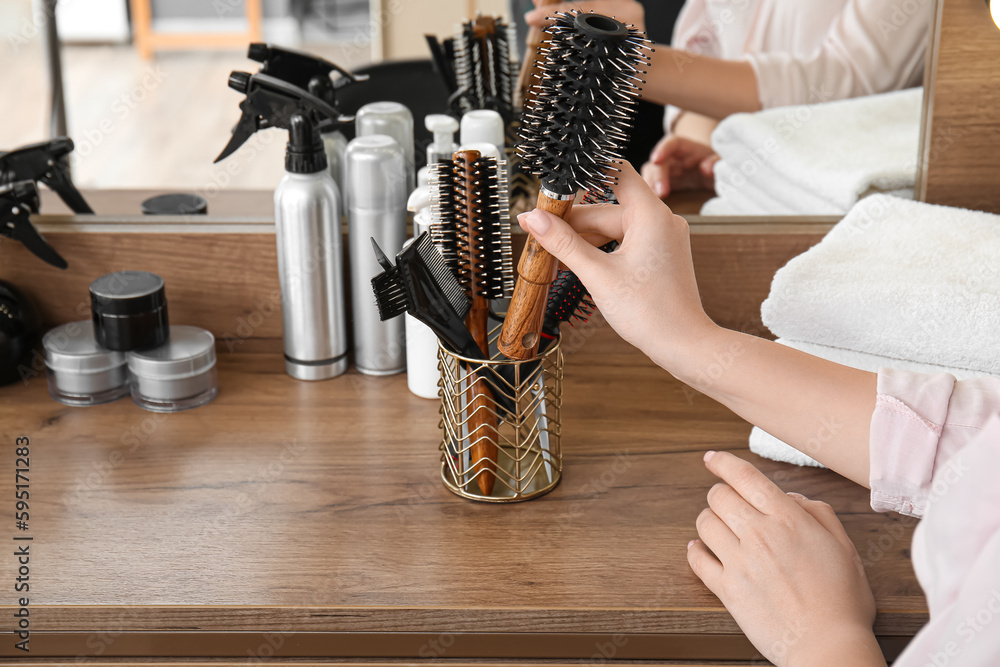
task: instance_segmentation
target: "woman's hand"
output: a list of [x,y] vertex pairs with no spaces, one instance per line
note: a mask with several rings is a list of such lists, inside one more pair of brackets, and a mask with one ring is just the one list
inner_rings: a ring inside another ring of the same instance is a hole
[[[687,221],[673,214],[649,189],[630,164],[623,162],[615,192],[620,205],[583,205],[572,208],[568,223],[542,209],[519,215],[520,224],[531,233],[545,249],[560,260],[582,280],[602,314],[621,336],[671,373],[675,372],[675,361],[684,357],[687,348],[715,327],[703,310],[694,275]],[[603,253],[582,237],[580,233],[621,240],[621,245],[612,254]]]
[[827,665],[886,665],[872,631],[876,608],[858,553],[830,505],[795,494],[785,494],[748,462],[726,452],[706,452],[705,466],[724,481],[708,491],[708,506],[696,520],[699,539],[689,543],[688,560],[695,574],[717,595],[757,649],[778,667],[819,667]]
[[621,22],[632,25],[641,31],[645,31],[644,7],[636,0],[585,0],[577,2],[563,2],[536,8],[526,13],[524,18],[527,25],[534,27],[543,27],[548,24],[547,17],[553,16],[554,12],[565,12],[574,9],[584,12],[592,11],[603,15],[612,17]]
[[660,140],[651,152],[649,161],[642,167],[642,175],[646,182],[661,199],[665,198],[672,192],[679,190],[706,189],[714,189],[714,166],[719,158],[711,146],[674,134]]

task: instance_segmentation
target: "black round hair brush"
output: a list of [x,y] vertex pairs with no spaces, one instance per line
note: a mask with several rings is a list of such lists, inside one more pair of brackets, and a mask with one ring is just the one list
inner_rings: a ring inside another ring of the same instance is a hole
[[[638,30],[606,16],[575,11],[555,13],[555,21],[545,30],[550,34],[542,49],[541,77],[534,85],[530,105],[522,117],[521,144],[516,148],[525,165],[542,180],[536,207],[564,218],[568,214],[578,190],[605,194],[616,181],[614,163],[622,161],[621,148],[626,142],[648,59],[649,42]],[[510,359],[528,359],[537,352],[549,287],[555,277],[557,262],[534,238],[530,236],[518,264],[519,276],[498,343],[499,350]]]

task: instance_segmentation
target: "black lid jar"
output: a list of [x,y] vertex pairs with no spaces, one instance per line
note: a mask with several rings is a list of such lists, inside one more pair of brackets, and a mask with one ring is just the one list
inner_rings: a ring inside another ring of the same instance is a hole
[[124,351],[153,348],[165,343],[169,336],[169,328],[164,281],[159,275],[143,271],[122,271],[103,275],[90,285],[91,302],[95,337],[99,345],[109,350]]

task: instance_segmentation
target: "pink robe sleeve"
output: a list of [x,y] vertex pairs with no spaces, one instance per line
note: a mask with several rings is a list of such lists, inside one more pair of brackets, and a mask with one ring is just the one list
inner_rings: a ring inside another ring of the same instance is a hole
[[799,56],[784,52],[753,53],[745,56],[755,70],[762,107],[766,109],[781,106],[816,103],[893,91],[918,85],[921,80],[927,43],[935,6],[933,2],[892,3],[881,0],[849,0],[817,49],[808,56]]
[[[911,547],[915,572],[927,597],[930,619],[895,663],[895,667],[923,667],[930,665],[957,667],[991,667],[1000,664],[1000,508],[1000,485],[996,482],[1000,467],[1000,417],[992,416],[966,445],[949,457],[939,457],[934,476],[926,516],[915,531]],[[963,409],[984,396],[952,397],[952,404],[961,399]]]
[[878,374],[876,407],[871,421],[870,454],[871,459],[870,482],[872,507],[878,511],[892,511],[914,516],[922,516],[935,493],[934,477],[958,451],[967,446],[993,415],[1000,413],[1000,379],[987,377],[960,381],[945,373],[930,375],[891,369],[881,369]]

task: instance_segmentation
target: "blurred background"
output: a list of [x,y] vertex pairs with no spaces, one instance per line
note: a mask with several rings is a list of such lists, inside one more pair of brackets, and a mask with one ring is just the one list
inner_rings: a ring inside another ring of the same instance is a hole
[[[77,144],[71,159],[74,180],[81,189],[164,188],[202,191],[212,186],[240,189],[272,189],[283,175],[284,132],[258,132],[245,148],[222,164],[212,164],[239,117],[240,95],[226,87],[231,70],[256,71],[258,64],[245,58],[249,21],[258,20],[262,40],[314,53],[350,70],[385,61],[430,58],[424,35],[451,36],[462,21],[481,13],[513,20],[523,45],[523,15],[531,0],[258,0],[247,5],[244,0],[59,0],[55,14],[60,35],[68,133]],[[0,131],[0,151],[48,138],[50,100],[44,35],[50,12],[42,0],[1,0],[0,11],[0,89],[4,90]],[[645,2],[651,38],[667,41],[682,0]],[[151,48],[136,31],[146,13],[154,39],[183,41],[185,48]]]

